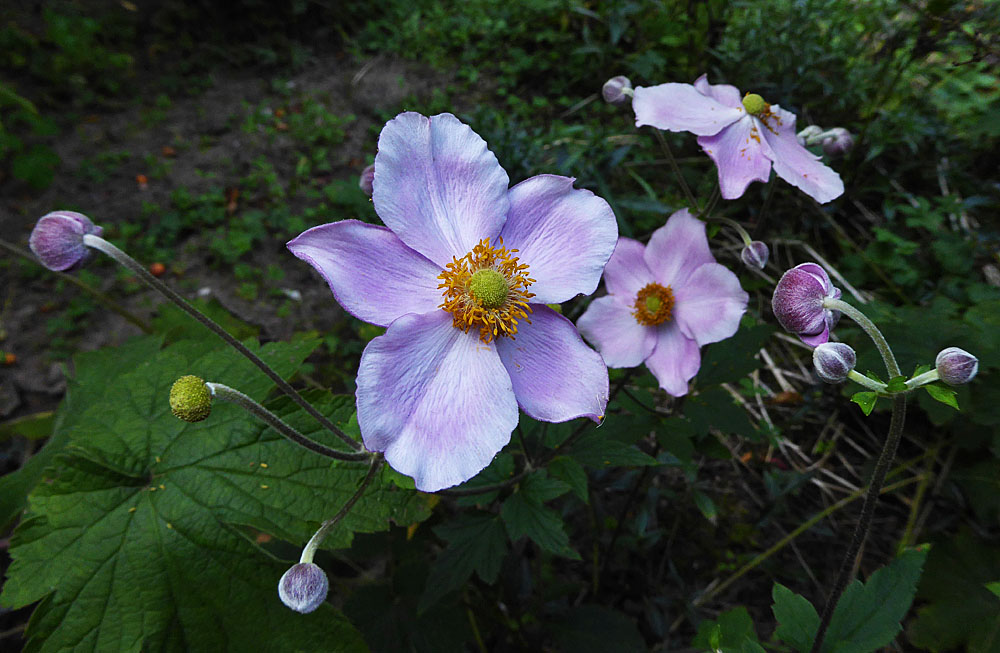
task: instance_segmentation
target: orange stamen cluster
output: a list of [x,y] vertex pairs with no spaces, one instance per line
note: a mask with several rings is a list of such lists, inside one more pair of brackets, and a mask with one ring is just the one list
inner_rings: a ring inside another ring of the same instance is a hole
[[[527,301],[535,295],[526,290],[535,280],[528,276],[528,265],[519,263],[515,254],[518,250],[504,248],[502,238],[498,238],[496,247],[491,247],[489,238],[480,241],[470,252],[460,259],[454,257],[438,277],[442,282],[438,287],[443,290],[444,301],[439,307],[453,315],[453,326],[467,332],[473,327],[479,327],[481,340],[488,344],[498,337],[515,337],[519,320],[523,319],[530,324],[527,314],[533,312]],[[508,287],[506,297],[498,307],[490,307],[473,293],[470,282],[474,273],[485,269],[494,270],[502,276]]]
[[672,290],[669,286],[664,287],[657,283],[653,282],[643,287],[638,293],[634,305],[633,315],[638,323],[645,326],[656,326],[671,319],[674,300]]

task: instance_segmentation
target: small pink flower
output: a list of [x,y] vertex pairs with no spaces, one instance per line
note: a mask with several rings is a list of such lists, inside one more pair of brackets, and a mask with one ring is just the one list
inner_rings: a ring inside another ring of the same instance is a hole
[[815,347],[828,341],[830,332],[840,318],[840,312],[826,308],[823,303],[826,298],[837,299],[841,298],[841,291],[833,285],[826,271],[817,263],[804,263],[786,271],[779,281],[772,296],[772,309],[777,320],[785,330],[798,335],[805,344]]
[[795,127],[796,116],[777,105],[771,105],[754,93],[741,98],[740,93],[733,85],[710,85],[703,74],[694,84],[668,83],[650,87],[638,87],[634,89],[633,107],[637,126],[649,125],[669,131],[687,131],[697,135],[699,145],[717,164],[721,194],[724,199],[740,198],[751,181],[768,181],[772,166],[778,176],[823,204],[841,195],[844,189],[840,176],[797,142]]
[[655,231],[646,245],[622,236],[605,270],[604,279],[609,295],[594,300],[578,321],[579,332],[598,349],[609,367],[632,367],[645,363],[665,391],[674,396],[687,394],[689,381],[700,368],[700,346],[728,338],[736,332],[748,301],[748,294],[741,289],[737,276],[715,260],[709,249],[704,223],[684,209],[673,214],[664,226]]

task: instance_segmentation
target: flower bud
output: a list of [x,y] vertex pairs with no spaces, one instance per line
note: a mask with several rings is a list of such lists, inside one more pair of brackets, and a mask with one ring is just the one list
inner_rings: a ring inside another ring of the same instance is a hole
[[85,245],[82,238],[88,234],[99,236],[103,235],[103,229],[95,224],[85,215],[70,211],[56,211],[43,216],[36,224],[30,236],[29,243],[30,248],[46,268],[56,271],[69,271],[81,267],[93,254],[92,250]]
[[823,132],[822,128],[816,125],[809,125],[796,134],[797,141],[804,147],[811,145],[816,141],[816,137]]
[[967,383],[975,377],[978,371],[978,359],[971,354],[957,347],[949,347],[938,353],[935,363],[939,378],[944,382],[950,385],[959,385]]
[[370,164],[364,169],[360,175],[359,184],[360,189],[367,195],[371,197],[373,193],[374,168],[374,164]]
[[747,267],[751,267],[763,270],[769,258],[769,250],[766,244],[761,241],[752,241],[742,249],[740,257],[742,261]]
[[618,106],[626,104],[630,101],[632,88],[632,84],[628,78],[623,76],[615,76],[604,83],[602,90],[603,99],[610,104]]
[[840,383],[846,380],[850,371],[854,369],[856,362],[856,353],[850,346],[843,343],[828,342],[818,345],[813,351],[813,357],[814,367],[818,376],[826,383]]
[[849,131],[843,128],[838,127],[830,130],[822,142],[823,149],[826,154],[832,156],[847,154],[854,147],[854,137]]
[[170,389],[169,402],[172,413],[178,418],[187,422],[197,422],[206,419],[211,412],[212,394],[202,378],[191,375],[186,375],[176,380]]
[[829,333],[839,320],[840,312],[828,309],[823,306],[823,301],[828,298],[839,299],[841,295],[840,290],[833,286],[829,277],[823,268],[815,263],[805,263],[785,272],[776,287],[772,297],[772,309],[777,320],[786,331],[797,334],[804,343],[814,347],[829,341]]
[[299,563],[294,565],[285,572],[279,582],[278,591],[280,599],[285,605],[293,610],[304,614],[313,612],[325,601],[329,588],[328,578],[320,567],[312,563]]

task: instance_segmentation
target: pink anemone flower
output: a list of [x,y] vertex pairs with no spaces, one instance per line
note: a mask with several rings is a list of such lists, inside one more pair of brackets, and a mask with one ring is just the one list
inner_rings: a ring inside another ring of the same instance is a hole
[[843,194],[844,187],[840,176],[798,142],[795,129],[796,115],[777,106],[768,103],[758,94],[748,94],[741,99],[739,90],[730,85],[711,85],[704,74],[693,84],[667,83],[651,87],[634,88],[633,108],[636,116],[636,126],[650,125],[663,130],[692,132],[698,136],[698,143],[717,165],[721,196],[726,199],[738,199],[752,181],[768,181],[772,166],[778,176],[823,204]]
[[560,422],[580,417],[602,418],[608,399],[608,372],[600,356],[585,345],[573,324],[546,305],[594,292],[617,239],[617,221],[607,202],[588,191],[573,188],[573,178],[537,175],[510,188],[507,175],[481,137],[450,113],[428,117],[405,112],[387,123],[380,134],[373,178],[373,206],[386,227],[347,220],[311,228],[287,244],[292,253],[310,264],[324,277],[341,306],[359,319],[387,328],[386,333],[372,340],[362,354],[357,380],[357,415],[366,448],[384,453],[391,467],[414,478],[417,489],[431,492],[461,483],[483,470],[508,441],[519,419],[518,408],[537,420]]
[[604,279],[608,295],[595,299],[578,321],[579,330],[598,350],[609,367],[634,367],[644,362],[665,391],[674,396],[687,395],[689,380],[695,376],[700,366],[700,346],[729,338],[736,332],[748,302],[748,294],[742,290],[737,275],[716,262],[709,249],[704,223],[682,208],[671,216],[665,225],[654,232],[647,245],[622,236],[605,270]]

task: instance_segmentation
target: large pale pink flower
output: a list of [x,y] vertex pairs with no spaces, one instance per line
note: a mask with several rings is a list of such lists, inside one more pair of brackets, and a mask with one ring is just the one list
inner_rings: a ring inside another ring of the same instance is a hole
[[557,423],[578,417],[601,418],[608,399],[608,372],[600,356],[584,344],[572,323],[545,305],[594,292],[617,239],[617,223],[608,203],[588,191],[572,188],[573,178],[541,174],[508,189],[509,178],[481,137],[449,113],[428,118],[416,113],[404,113],[387,123],[380,134],[373,184],[374,209],[388,228],[348,220],[314,227],[288,243],[289,250],[319,270],[342,306],[356,317],[389,329],[369,343],[362,355],[357,381],[358,422],[367,449],[381,451],[396,470],[413,477],[419,490],[434,491],[464,482],[483,469],[509,440],[521,409],[535,419]]
[[650,87],[634,88],[633,106],[637,126],[650,125],[663,130],[692,132],[698,136],[698,143],[717,165],[721,196],[726,199],[740,198],[751,181],[768,181],[772,166],[778,176],[823,204],[841,195],[844,189],[840,176],[797,142],[795,127],[796,116],[777,105],[771,105],[754,93],[741,98],[739,90],[729,85],[712,85],[707,82],[707,75],[701,75],[694,84],[668,83]]
[[665,391],[674,396],[687,394],[689,380],[695,376],[700,366],[700,346],[728,338],[736,332],[748,301],[748,294],[742,290],[735,274],[716,262],[709,249],[704,223],[683,209],[671,216],[665,225],[654,232],[647,245],[622,236],[605,270],[604,279],[608,294],[593,301],[578,321],[578,329],[600,352],[609,368],[632,367],[645,363]]

